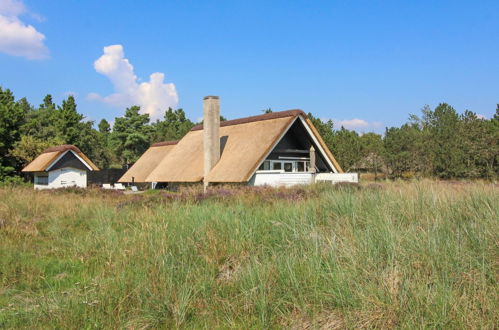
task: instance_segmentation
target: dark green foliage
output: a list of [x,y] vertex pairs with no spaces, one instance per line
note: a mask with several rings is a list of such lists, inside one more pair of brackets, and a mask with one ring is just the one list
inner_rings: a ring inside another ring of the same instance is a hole
[[16,102],[11,91],[7,89],[3,90],[0,86],[0,181],[7,175],[18,169],[14,158],[9,155],[9,152],[21,135],[21,128],[26,119],[26,115],[30,108],[30,106],[24,98]]
[[374,133],[367,133],[360,136],[360,141],[362,148],[362,154],[365,159],[365,165],[369,171],[374,173],[376,181],[378,173],[382,170],[384,150],[383,140],[381,135]]
[[124,117],[120,117],[115,119],[113,130],[110,137],[110,144],[121,164],[130,164],[136,161],[145,150],[149,147],[150,141],[151,126],[147,125],[149,122],[149,114],[139,114],[140,107],[136,106],[131,107],[126,109]]
[[106,135],[110,133],[111,132],[111,128],[110,125],[106,119],[102,119],[99,123],[98,126],[99,132]]
[[[342,167],[344,171],[366,171],[374,173],[375,180],[381,172],[391,177],[435,177],[444,179],[457,178],[475,178],[496,179],[499,175],[499,103],[492,119],[486,120],[467,110],[461,115],[447,103],[441,103],[433,110],[426,106],[422,109],[422,116],[411,115],[408,122],[400,127],[387,128],[384,136],[374,133],[359,134],[343,127],[336,130],[332,120],[323,121],[309,113],[308,116]],[[38,107],[32,107],[24,97],[16,101],[11,90],[0,88],[0,182],[8,176],[20,174],[20,170],[47,147],[60,144],[75,144],[101,168],[120,167],[134,163],[153,142],[181,139],[196,123],[187,118],[183,109],[168,109],[162,119],[150,124],[149,114],[141,114],[138,105],[127,108],[124,116],[116,118],[112,129],[108,121],[103,119],[94,128],[94,122],[86,120],[84,116],[78,112],[75,98],[70,96],[59,106],[54,103],[51,95],[47,95]],[[261,111],[268,114],[273,111],[269,108]],[[227,120],[221,115],[221,121]]]
[[386,128],[384,137],[378,134],[370,133],[360,135],[344,128],[335,131],[332,120],[325,122],[309,113],[309,117],[338,161],[345,171],[360,171],[367,170],[374,173],[376,179],[378,172],[383,171],[391,177],[435,177],[444,179],[457,178],[497,178],[499,174],[499,104],[495,116],[491,120],[481,119],[474,112],[466,111],[461,116],[449,104],[441,103],[433,110],[426,106],[422,109],[422,117],[411,115],[408,122],[400,127]]
[[185,112],[181,109],[174,110],[170,107],[165,113],[163,121],[157,121],[152,125],[153,129],[153,136],[152,138],[153,142],[167,141],[174,140],[178,140],[182,138],[194,125],[194,123],[186,117]]

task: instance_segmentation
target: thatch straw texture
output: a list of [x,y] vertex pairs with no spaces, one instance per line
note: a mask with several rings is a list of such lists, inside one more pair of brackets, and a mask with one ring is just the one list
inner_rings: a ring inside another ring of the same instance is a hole
[[[248,121],[243,123],[220,127],[221,144],[223,151],[220,159],[207,178],[209,182],[245,182],[249,180],[259,163],[263,159],[296,117],[295,113],[291,113],[286,116],[273,119]],[[147,178],[146,182],[198,182],[203,180],[203,131],[198,128],[189,132],[160,163]]]
[[125,174],[120,178],[118,182],[132,182],[141,183],[146,182],[147,177],[158,165],[161,161],[174,147],[177,141],[170,141],[168,142],[162,142],[154,144],[145,152]]
[[41,172],[46,170],[60,155],[69,150],[71,150],[74,152],[88,164],[94,171],[98,171],[99,169],[80,149],[75,146],[71,145],[62,145],[48,148],[41,154],[25,167],[21,172]]
[[326,152],[327,156],[331,161],[338,172],[339,173],[344,173],[344,172],[339,164],[328,147],[315,127],[312,122],[309,118],[304,119],[308,125],[321,146],[324,150]]
[[46,168],[59,156],[61,152],[57,151],[53,151],[55,152],[49,152],[43,153],[41,154],[37,157],[22,170],[22,172],[34,172],[45,171]]

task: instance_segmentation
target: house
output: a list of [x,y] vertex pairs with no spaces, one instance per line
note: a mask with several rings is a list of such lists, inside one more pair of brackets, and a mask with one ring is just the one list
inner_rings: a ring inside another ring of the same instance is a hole
[[[338,182],[358,182],[357,173],[344,173],[335,158],[306,114],[300,110],[290,110],[220,122],[220,113],[219,98],[215,96],[204,97],[204,124],[193,127],[181,140],[171,146],[160,161],[154,167],[152,163],[142,173],[151,172],[143,180],[147,182],[176,183],[190,183],[203,182],[206,188],[209,184],[234,183],[256,185],[288,186],[298,184],[306,184],[319,181]],[[126,173],[120,181],[129,182],[131,174]]]
[[[149,183],[145,180],[149,175],[159,164],[168,154],[179,141],[165,141],[152,144],[150,148],[140,157],[118,181],[123,183],[142,184]],[[157,185],[153,183],[152,188],[153,188]]]
[[47,149],[23,169],[22,172],[33,173],[34,177],[34,189],[45,189],[69,187],[74,186],[83,188],[87,187],[87,172],[99,170],[93,162],[75,146],[71,145],[62,145],[51,147]]

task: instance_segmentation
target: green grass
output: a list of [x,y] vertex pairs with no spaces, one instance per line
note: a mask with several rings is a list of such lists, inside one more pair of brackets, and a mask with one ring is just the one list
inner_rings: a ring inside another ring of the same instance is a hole
[[37,192],[24,188],[0,189],[0,328],[378,328],[494,328],[498,325],[499,197],[497,185],[482,183],[441,183],[424,181],[363,186],[360,190],[349,186],[317,186],[297,189],[223,190],[204,197],[196,193],[123,195],[95,191]]

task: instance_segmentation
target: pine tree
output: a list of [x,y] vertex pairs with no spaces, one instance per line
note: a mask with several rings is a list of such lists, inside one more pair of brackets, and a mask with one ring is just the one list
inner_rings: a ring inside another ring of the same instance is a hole
[[182,138],[195,124],[187,118],[183,109],[174,110],[170,107],[165,113],[163,121],[158,121],[152,125],[153,133],[152,140],[155,142],[171,140],[177,140]]
[[9,154],[15,143],[21,137],[21,128],[26,119],[26,115],[30,107],[26,100],[22,99],[16,102],[13,94],[9,89],[3,90],[0,86],[0,179],[16,170],[20,169],[14,158]]
[[118,159],[124,166],[135,162],[150,145],[151,126],[147,125],[149,122],[149,114],[139,114],[140,107],[136,106],[131,106],[133,107],[127,108],[124,116],[116,118],[110,138],[110,142],[111,146],[115,152]]

